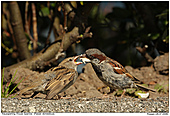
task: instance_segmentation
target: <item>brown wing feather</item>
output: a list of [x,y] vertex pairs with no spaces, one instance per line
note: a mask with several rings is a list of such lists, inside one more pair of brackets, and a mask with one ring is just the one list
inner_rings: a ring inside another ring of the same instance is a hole
[[109,64],[113,66],[113,67],[117,67],[121,69],[116,72],[119,72],[119,74],[125,74],[127,71],[126,70],[121,64],[114,60],[110,58],[107,59],[109,60],[107,60]]
[[60,70],[57,70],[59,71],[57,76],[56,74],[56,78],[54,78],[46,85],[45,90],[49,92],[47,92],[47,97],[45,98],[50,99],[55,95],[56,95],[65,90],[73,84],[74,78],[76,76],[78,76],[77,72],[73,69],[68,69],[66,68],[60,72]]
[[[108,62],[108,63],[114,67],[119,67],[116,69],[114,69],[114,73],[115,72],[118,74],[125,74],[133,80],[140,81],[140,79],[138,79],[138,78],[134,76],[129,73],[128,72],[121,64],[114,60],[110,58],[107,59],[109,59]],[[121,69],[118,69],[119,68]]]

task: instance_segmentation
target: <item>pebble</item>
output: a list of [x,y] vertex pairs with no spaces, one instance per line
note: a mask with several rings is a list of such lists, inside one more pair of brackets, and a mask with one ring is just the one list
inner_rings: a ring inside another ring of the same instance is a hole
[[18,112],[16,113],[22,112],[26,113],[37,112],[48,112],[52,113],[63,112],[109,112],[114,112],[118,113],[120,112],[129,113],[129,112],[133,113],[137,112],[137,113],[141,112],[142,113],[154,112],[167,113],[169,112],[169,98],[167,97],[161,97],[154,99],[149,98],[144,100],[143,99],[135,98],[123,98],[119,99],[114,97],[112,98],[87,98],[67,99],[52,100],[38,99],[31,99],[33,100],[27,99],[20,99],[20,100],[16,98],[1,98],[1,112],[4,113],[13,113]]

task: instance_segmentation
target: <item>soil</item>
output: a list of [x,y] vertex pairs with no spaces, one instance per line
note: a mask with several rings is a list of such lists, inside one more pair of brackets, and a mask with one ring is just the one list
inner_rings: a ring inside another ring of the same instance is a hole
[[[146,84],[151,88],[155,88],[159,90],[159,92],[149,92],[150,94],[149,98],[165,97],[169,97],[169,53],[166,53],[166,54],[159,56],[154,59],[154,61],[153,65],[134,69],[133,67],[129,66],[125,66],[125,67],[129,73],[139,78],[142,82]],[[79,76],[74,84],[64,92],[60,93],[59,96],[62,97],[69,97],[73,98],[86,97],[105,97],[110,96],[108,97],[121,96],[118,94],[118,90],[115,90],[111,91],[110,88],[105,85],[97,76],[92,67],[90,63],[87,63],[83,68],[83,73],[79,74]],[[26,86],[33,82],[34,78],[38,78],[39,76],[43,74],[43,72],[41,73],[24,68],[17,68],[17,73],[16,73],[15,77],[19,77],[15,82],[14,84],[17,84],[24,76],[25,78],[19,85],[15,91],[16,92],[22,89]],[[21,97],[25,98],[29,98],[33,95],[34,91],[28,91]],[[38,94],[33,97],[35,98],[45,98],[46,95],[42,93],[38,93]],[[10,71],[6,74],[4,75],[12,77],[15,73],[16,69]],[[125,93],[124,97],[138,97],[133,94]],[[13,95],[16,93],[12,94]]]

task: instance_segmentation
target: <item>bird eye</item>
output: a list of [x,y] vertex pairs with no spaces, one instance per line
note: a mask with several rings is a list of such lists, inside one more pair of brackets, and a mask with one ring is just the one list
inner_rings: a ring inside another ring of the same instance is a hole
[[89,56],[93,59],[96,58],[92,55]]
[[72,59],[69,59],[69,61],[72,61]]
[[93,62],[97,63],[98,64],[101,62],[96,58],[92,60],[94,61]]

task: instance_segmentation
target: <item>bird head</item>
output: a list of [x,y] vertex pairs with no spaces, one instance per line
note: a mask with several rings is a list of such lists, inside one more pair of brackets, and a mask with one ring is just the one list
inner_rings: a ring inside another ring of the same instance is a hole
[[62,66],[73,69],[78,68],[76,67],[84,62],[77,62],[77,58],[78,60],[79,56],[73,56],[75,57],[70,57],[63,60],[59,65],[60,66]]
[[93,64],[98,64],[102,62],[104,60],[106,60],[106,55],[99,50],[95,48],[91,48],[91,49],[86,50],[84,55],[83,53],[80,57],[80,58],[84,63],[87,62],[91,62]]

